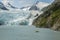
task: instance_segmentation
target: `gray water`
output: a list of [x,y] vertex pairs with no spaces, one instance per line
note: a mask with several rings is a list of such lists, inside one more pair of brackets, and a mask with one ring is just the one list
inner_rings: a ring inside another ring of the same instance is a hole
[[[51,30],[49,29],[41,28],[37,28],[33,26],[29,26],[23,25],[24,26],[18,25],[2,25],[4,26],[0,26],[0,40],[60,40],[60,32]],[[37,33],[37,31],[38,31],[38,32]]]

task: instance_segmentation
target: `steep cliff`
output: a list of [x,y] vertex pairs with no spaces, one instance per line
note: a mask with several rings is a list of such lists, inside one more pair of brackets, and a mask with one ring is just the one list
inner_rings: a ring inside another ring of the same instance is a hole
[[42,14],[35,19],[33,23],[33,25],[37,26],[37,27],[50,28],[56,30],[60,30],[60,0],[55,0],[52,4],[47,7],[45,7],[43,11],[44,11],[43,14]]

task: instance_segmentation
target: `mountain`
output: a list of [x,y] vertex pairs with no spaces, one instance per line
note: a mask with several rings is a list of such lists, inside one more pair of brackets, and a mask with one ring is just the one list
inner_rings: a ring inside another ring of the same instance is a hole
[[60,0],[55,0],[53,3],[48,6],[43,9],[45,9],[42,14],[35,19],[33,23],[33,25],[37,26],[35,27],[45,28],[49,28],[55,30],[60,31]]
[[28,7],[23,7],[19,9],[25,10],[25,11],[30,9],[31,6],[26,6]]
[[8,5],[12,8],[17,9],[17,7],[12,6],[9,2]]
[[31,6],[26,6],[28,7],[22,7],[19,9],[29,8]]
[[37,2],[33,4],[29,10],[38,10],[40,9],[36,6],[39,2],[38,0]]
[[0,3],[0,9],[4,10],[8,10],[1,1]]
[[9,3],[5,4],[1,2],[0,3],[0,9],[5,10],[15,9],[19,9],[18,8],[14,6]]
[[18,8],[12,5],[8,2],[5,4],[4,5],[5,7],[10,10],[13,9],[18,9]]
[[40,9],[36,6],[39,2],[38,0],[37,2],[30,6],[28,6],[20,8],[20,9],[25,10],[30,10],[28,11],[34,10],[38,10]]
[[31,5],[33,6],[29,6],[20,8],[20,9],[25,10],[30,10],[28,11],[35,10],[39,10],[39,7],[38,9],[36,5]]
[[37,2],[32,5],[20,8],[20,9],[32,11],[40,11],[40,10],[50,4],[42,2],[37,1]]
[[39,10],[39,8],[35,5],[34,5],[28,10]]
[[38,15],[42,14],[41,8],[42,9],[47,6],[49,5],[49,3],[41,2],[38,1],[32,5],[29,10],[29,12],[30,10],[34,17],[40,16]]

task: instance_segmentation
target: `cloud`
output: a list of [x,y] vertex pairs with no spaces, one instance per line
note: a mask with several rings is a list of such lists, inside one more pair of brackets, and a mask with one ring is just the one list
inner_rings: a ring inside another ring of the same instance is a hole
[[36,6],[41,9],[49,5],[49,3],[43,2],[39,2]]

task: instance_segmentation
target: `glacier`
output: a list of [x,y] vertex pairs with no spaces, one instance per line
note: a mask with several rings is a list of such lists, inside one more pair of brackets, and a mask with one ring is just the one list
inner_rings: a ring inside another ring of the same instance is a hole
[[[7,8],[8,10],[2,10],[2,9],[0,9],[0,25],[32,25],[32,23],[34,21],[34,19],[36,19],[41,14],[43,13],[43,11],[41,11],[41,9],[38,10],[37,8],[38,8],[39,5],[37,4],[40,3],[40,2],[37,3],[37,2],[34,4],[32,6],[24,7],[21,10],[20,8],[17,8],[11,5],[8,1],[7,3],[5,4],[2,2],[3,5],[5,5],[3,6],[4,9],[4,7]],[[43,4],[45,4],[44,2]],[[39,8],[41,8],[40,6]],[[31,11],[30,9],[32,9]],[[36,8],[37,10],[35,10]],[[46,5],[47,6],[48,4]],[[1,5],[2,6],[2,5]],[[38,6],[37,5],[38,5]],[[34,8],[33,7],[34,7]]]

